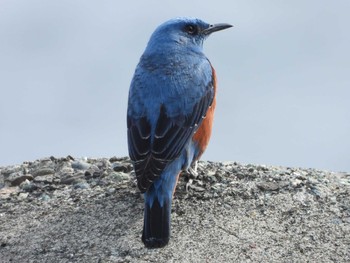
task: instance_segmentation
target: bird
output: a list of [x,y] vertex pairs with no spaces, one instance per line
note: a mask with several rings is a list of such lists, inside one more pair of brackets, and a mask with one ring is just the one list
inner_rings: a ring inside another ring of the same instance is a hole
[[197,163],[208,145],[211,133],[216,102],[216,74],[212,65],[203,52],[203,41],[213,33],[233,26],[227,23],[211,24],[207,23],[200,19],[188,17],[179,17],[167,21],[157,27],[151,36],[135,70],[129,89],[127,115],[127,132],[129,156],[133,164],[139,190],[144,196],[144,216],[142,236],[142,240],[146,248],[160,248],[166,246],[170,239],[171,204],[180,172],[187,171],[192,175],[197,175]]

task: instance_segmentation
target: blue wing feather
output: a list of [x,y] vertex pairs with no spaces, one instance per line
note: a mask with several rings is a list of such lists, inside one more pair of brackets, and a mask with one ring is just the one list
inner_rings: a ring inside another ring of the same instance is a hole
[[129,155],[134,163],[136,176],[138,181],[138,186],[141,192],[145,192],[156,178],[160,176],[162,172],[168,164],[179,156],[184,149],[186,144],[194,133],[201,122],[213,100],[214,94],[212,70],[208,59],[197,60],[196,65],[188,66],[188,61],[185,63],[177,63],[177,68],[172,72],[182,72],[181,75],[172,74],[167,66],[167,71],[163,73],[164,67],[154,67],[150,61],[142,57],[137,68],[130,88],[127,118],[129,150]]

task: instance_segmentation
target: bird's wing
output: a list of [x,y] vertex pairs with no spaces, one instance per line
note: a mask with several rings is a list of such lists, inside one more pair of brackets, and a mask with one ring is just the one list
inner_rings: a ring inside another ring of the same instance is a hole
[[[213,102],[214,94],[214,77],[209,63],[200,69],[200,74],[196,74],[168,83],[173,83],[174,87],[162,87],[172,91],[160,94],[154,94],[154,96],[161,96],[161,99],[157,100],[158,117],[154,122],[147,112],[146,108],[154,103],[154,99],[148,103],[140,100],[147,100],[147,95],[138,94],[137,97],[135,93],[141,93],[145,90],[144,83],[142,84],[137,81],[133,81],[129,95],[128,116],[127,115],[128,136],[129,154],[134,164],[139,189],[144,193],[156,178],[160,176],[168,163],[180,156],[185,146],[205,117],[207,111]],[[135,114],[134,108],[141,108],[139,114]]]

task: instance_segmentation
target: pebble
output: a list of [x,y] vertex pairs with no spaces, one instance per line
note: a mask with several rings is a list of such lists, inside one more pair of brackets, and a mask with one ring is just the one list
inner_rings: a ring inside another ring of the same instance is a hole
[[36,184],[31,181],[27,180],[26,180],[22,182],[19,187],[24,191],[29,192],[31,192],[37,189],[39,187]]
[[45,167],[43,168],[42,168],[32,172],[34,177],[48,175],[52,175],[56,172],[51,168],[47,168]]
[[52,198],[50,196],[44,193],[40,196],[40,200],[46,202],[50,200]]
[[1,173],[5,178],[11,174],[16,172],[20,172],[22,169],[22,167],[18,165],[12,165],[14,166],[9,166],[2,169],[1,172]]
[[90,187],[90,185],[86,182],[79,182],[75,184],[74,185],[74,189],[89,189]]
[[28,197],[29,193],[19,193],[18,198],[24,200],[22,199],[26,199]]
[[205,190],[205,188],[191,184],[188,186],[191,190],[192,189],[197,192],[204,192]]
[[34,178],[34,182],[45,183],[51,183],[53,182],[54,174],[47,174],[45,175],[41,175],[37,176]]
[[89,169],[91,165],[89,163],[82,161],[78,160],[80,161],[76,161],[72,162],[71,167],[74,169],[81,170],[85,170]]
[[84,174],[78,174],[76,175],[66,175],[65,177],[61,178],[60,183],[63,184],[69,185],[70,184],[75,184],[83,180]]
[[0,189],[0,200],[3,199],[9,198],[10,196],[15,194],[18,193],[19,189],[18,187],[7,187]]
[[66,167],[62,167],[59,171],[58,173],[59,177],[63,177],[72,175],[74,173],[74,169],[72,167],[68,167],[64,166]]
[[21,172],[14,172],[16,173],[11,173],[6,180],[8,182],[12,185],[10,186],[19,186],[23,181],[28,180],[33,180],[33,176],[29,174],[24,174]]
[[108,193],[112,194],[116,192],[116,188],[112,187],[113,188],[108,188],[107,191]]
[[274,182],[259,182],[261,183],[257,183],[257,187],[261,190],[266,191],[274,191],[278,190],[280,186],[279,185],[278,183]]
[[122,172],[113,172],[108,175],[110,176],[116,180],[117,181],[121,181],[128,180],[130,179],[130,175],[126,173]]
[[133,168],[133,166],[131,164],[127,163],[114,162],[112,165],[112,169],[116,172],[122,172],[126,173],[130,172]]

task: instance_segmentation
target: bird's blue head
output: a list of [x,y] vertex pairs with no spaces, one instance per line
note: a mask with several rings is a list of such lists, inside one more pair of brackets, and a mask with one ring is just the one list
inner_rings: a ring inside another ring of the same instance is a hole
[[211,33],[231,27],[232,25],[223,23],[219,24],[209,24],[199,19],[195,18],[176,18],[168,21],[162,24],[155,30],[150,39],[145,53],[150,53],[162,51],[167,51],[183,49],[190,51],[198,52],[202,51],[203,42]]

